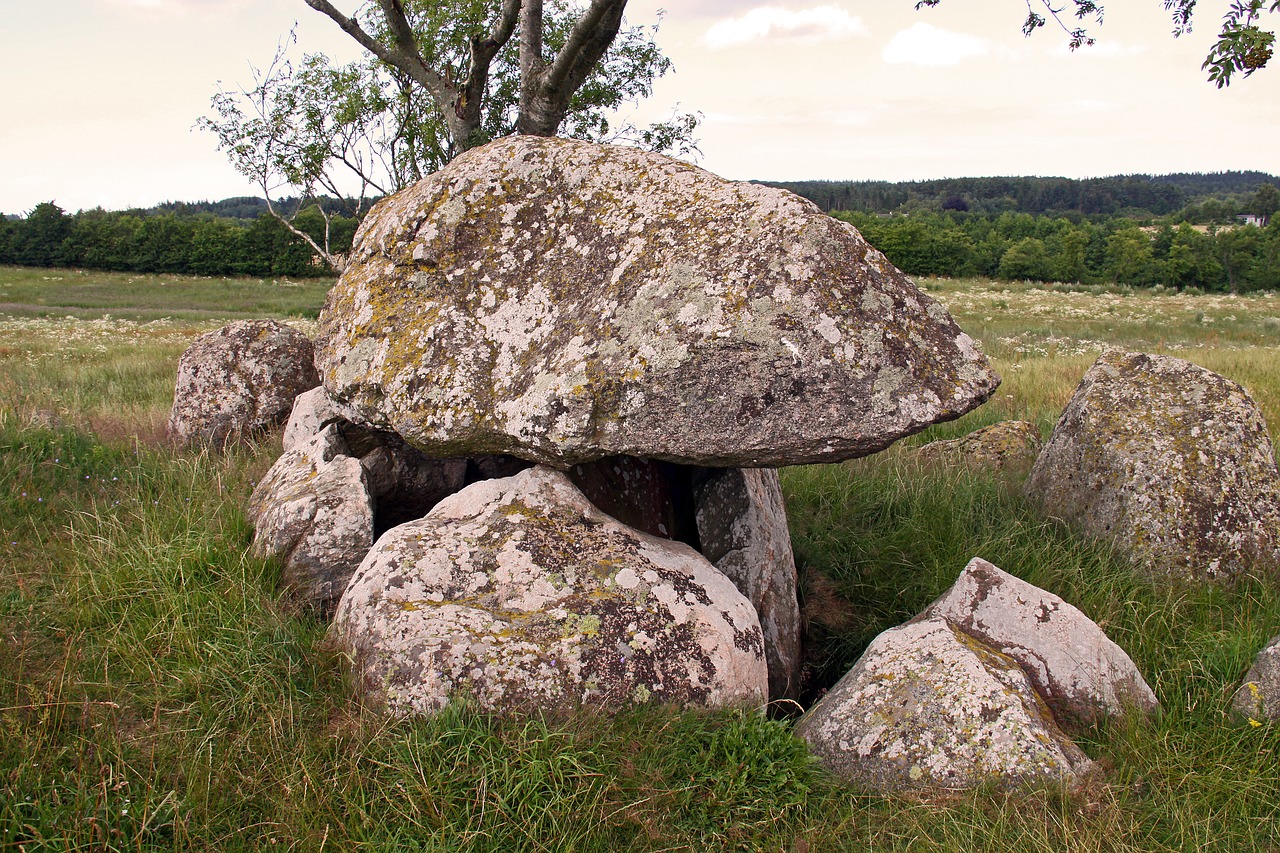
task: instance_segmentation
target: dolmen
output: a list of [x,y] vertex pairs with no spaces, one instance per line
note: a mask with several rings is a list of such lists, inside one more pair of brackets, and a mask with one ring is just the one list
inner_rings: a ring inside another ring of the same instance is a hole
[[691,165],[634,149],[520,135],[468,151],[445,168],[375,206],[362,224],[348,265],[322,310],[315,356],[323,386],[297,407],[286,433],[290,446],[251,500],[259,550],[286,560],[286,582],[301,604],[333,613],[332,636],[351,655],[371,697],[398,715],[432,713],[460,696],[492,710],[610,708],[648,701],[691,705],[760,704],[797,693],[800,632],[794,564],[776,467],[863,457],[937,422],[958,417],[985,401],[1000,382],[983,355],[946,313],[849,227],[785,190],[723,180]]

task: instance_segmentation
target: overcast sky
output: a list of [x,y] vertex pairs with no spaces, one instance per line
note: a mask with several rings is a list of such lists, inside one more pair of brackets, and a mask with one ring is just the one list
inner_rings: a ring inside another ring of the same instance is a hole
[[[1217,91],[1199,69],[1227,0],[1201,2],[1194,34],[1175,40],[1160,0],[1109,2],[1097,45],[1072,53],[1052,23],[1029,39],[1019,31],[1027,6],[1018,0],[944,0],[938,8],[915,11],[913,0],[630,0],[628,21],[648,24],[665,8],[658,41],[677,68],[634,115],[639,120],[668,115],[674,106],[703,112],[700,166],[733,179],[917,179],[988,175],[1097,176],[1141,172],[1260,170],[1280,175],[1280,66]],[[74,0],[6,3],[0,25],[0,212],[23,213],[51,199],[66,209],[143,207],[165,200],[215,199],[256,192],[228,164],[208,133],[191,129],[221,82],[229,87],[250,81],[249,64],[269,61],[279,39],[297,22],[300,48],[348,60],[358,56],[358,46],[301,0]],[[351,12],[357,0],[340,0],[336,5]]]

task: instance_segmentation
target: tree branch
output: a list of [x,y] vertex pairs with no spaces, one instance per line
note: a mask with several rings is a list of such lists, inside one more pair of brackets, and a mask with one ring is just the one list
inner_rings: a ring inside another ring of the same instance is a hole
[[[396,45],[389,47],[367,33],[354,18],[348,18],[326,0],[304,0],[309,6],[331,18],[345,32],[382,61],[402,71],[429,92],[444,112],[457,95],[455,88],[442,76],[427,66],[418,50],[401,4],[396,0],[379,0],[379,4],[395,37]],[[402,30],[407,30],[409,34],[407,43],[402,40]]]
[[[594,0],[575,24],[565,44],[549,66],[541,58],[541,0],[526,0],[521,26],[521,69],[522,81],[520,114],[517,125],[518,132],[533,135],[554,136],[567,111],[570,99],[612,43],[620,27],[627,0]],[[531,5],[536,5],[536,23],[530,10]],[[534,22],[538,25],[536,34],[529,31]]]

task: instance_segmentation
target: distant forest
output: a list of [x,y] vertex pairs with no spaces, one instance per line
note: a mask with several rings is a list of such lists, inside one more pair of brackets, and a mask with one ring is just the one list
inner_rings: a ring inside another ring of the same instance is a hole
[[923,210],[951,210],[984,214],[1025,213],[1036,215],[1163,217],[1179,214],[1193,224],[1209,224],[1208,219],[1226,221],[1240,212],[1263,184],[1280,184],[1280,178],[1256,170],[1214,173],[1181,173],[1157,176],[1132,175],[1085,179],[1026,177],[960,178],[908,182],[846,181],[757,182],[766,185],[787,189],[813,201],[826,212],[907,213]]
[[[861,231],[868,241],[908,274],[1119,284],[1234,291],[1280,288],[1280,179],[1258,171],[1205,174],[1133,175],[1081,180],[1061,178],[969,178],[895,183],[815,181],[766,184],[798,192]],[[114,212],[97,209],[68,214],[52,202],[42,203],[24,216],[0,218],[0,264],[205,275],[320,276],[333,274],[308,246],[270,215],[260,197],[237,197],[218,201],[165,203],[152,208]],[[297,226],[319,239],[325,225],[312,201],[286,200],[277,207],[292,216]],[[330,238],[336,252],[349,248],[358,221],[336,216]],[[1253,215],[1255,224],[1242,225],[1238,216]]]

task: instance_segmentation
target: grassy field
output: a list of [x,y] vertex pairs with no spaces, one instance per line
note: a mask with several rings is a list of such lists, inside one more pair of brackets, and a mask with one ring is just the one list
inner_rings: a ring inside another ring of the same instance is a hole
[[1101,771],[1084,789],[882,797],[835,784],[813,764],[785,721],[742,712],[697,713],[647,707],[610,718],[584,713],[567,720],[493,720],[460,707],[430,721],[389,722],[365,710],[347,685],[345,662],[324,644],[324,627],[279,605],[274,594],[276,566],[247,556],[246,496],[279,451],[278,440],[223,456],[173,451],[163,437],[178,355],[193,335],[237,316],[277,316],[310,328],[324,285],[0,270],[0,598],[0,850],[491,850],[1042,851],[1280,851],[1280,727],[1235,724],[1226,713],[1234,687],[1265,640],[1280,632],[1280,582],[1259,578],[1231,588],[1199,589],[1141,576],[1113,554],[1031,514],[1009,479],[916,464],[911,447],[1013,416],[1033,420],[1046,432],[1101,345],[1175,353],[1243,382],[1263,406],[1274,434],[1280,422],[1280,294],[1239,297],[1049,290],[978,281],[921,281],[991,353],[1006,382],[988,406],[867,460],[784,471],[816,679],[842,674],[876,633],[913,615],[952,582],[976,554],[1079,605],[1128,650],[1162,699],[1164,714],[1146,723],[1113,723],[1076,734]]

